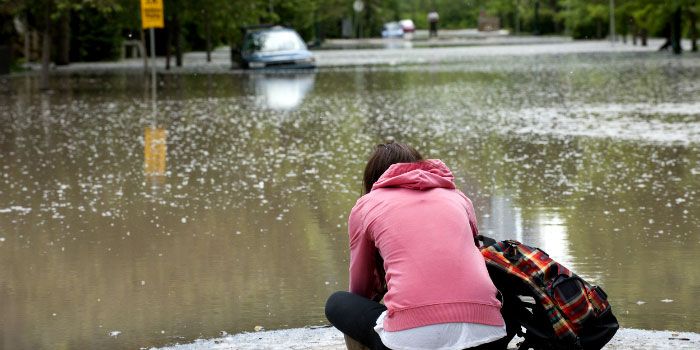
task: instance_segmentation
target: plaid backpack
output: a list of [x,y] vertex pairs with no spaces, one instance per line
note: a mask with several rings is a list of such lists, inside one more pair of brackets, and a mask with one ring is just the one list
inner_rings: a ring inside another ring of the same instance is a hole
[[600,287],[591,285],[565,267],[553,260],[543,251],[512,240],[497,242],[489,237],[477,236],[478,240],[485,244],[480,248],[492,280],[503,297],[502,313],[505,319],[509,340],[518,335],[525,338],[518,349],[574,349],[597,350],[603,347],[614,335],[619,327],[618,323],[612,312],[605,293]]

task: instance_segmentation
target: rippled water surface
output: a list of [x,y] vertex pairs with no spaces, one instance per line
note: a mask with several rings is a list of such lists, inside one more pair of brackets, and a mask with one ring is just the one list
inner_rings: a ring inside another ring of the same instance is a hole
[[444,160],[453,170],[459,187],[474,200],[483,233],[537,245],[581,275],[605,288],[623,327],[700,331],[700,316],[695,309],[700,296],[700,67],[696,55],[678,59],[655,53],[478,58],[462,63],[431,66],[356,68],[289,74],[160,75],[156,115],[152,111],[147,82],[138,74],[55,76],[52,93],[38,93],[36,78],[17,76],[3,82],[0,108],[0,349],[131,348],[155,346],[236,332],[324,324],[323,303],[330,292],[347,288],[347,214],[361,191],[361,172],[372,145],[390,136],[416,146],[424,155]]

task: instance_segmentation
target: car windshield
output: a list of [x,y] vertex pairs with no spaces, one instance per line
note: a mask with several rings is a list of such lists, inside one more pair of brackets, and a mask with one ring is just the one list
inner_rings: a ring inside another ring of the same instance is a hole
[[280,51],[301,50],[306,48],[299,35],[292,31],[263,31],[251,34],[250,40],[247,40],[245,44],[244,50],[249,51],[271,52],[276,51]]
[[393,22],[385,24],[385,29],[388,30],[396,30],[401,29],[401,26],[396,22]]

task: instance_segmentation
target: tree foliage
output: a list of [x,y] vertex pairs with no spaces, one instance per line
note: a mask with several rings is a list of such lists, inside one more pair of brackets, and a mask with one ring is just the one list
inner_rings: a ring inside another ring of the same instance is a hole
[[[342,21],[353,22],[355,35],[378,36],[384,22],[411,18],[419,29],[427,29],[427,13],[435,9],[440,15],[439,28],[456,29],[476,27],[480,15],[494,16],[500,19],[501,26],[513,32],[547,34],[567,34],[577,38],[603,38],[609,34],[610,22],[610,0],[363,0],[365,10],[355,14],[350,0],[164,0],[168,35],[174,36],[169,45],[177,42],[182,50],[203,50],[220,45],[236,45],[242,37],[242,27],[260,24],[281,24],[295,28],[308,41],[319,42],[325,38],[341,36]],[[19,21],[35,32],[51,31],[55,59],[59,54],[61,45],[70,46],[71,60],[112,59],[116,57],[125,38],[140,39],[139,0],[0,0],[0,17],[3,21],[0,33],[3,42],[22,41],[13,24]],[[696,35],[695,22],[686,18],[696,18],[700,7],[697,0],[615,0],[615,26],[618,33],[642,33],[649,36],[666,36],[673,12],[680,7],[684,16],[682,31],[685,36]]]

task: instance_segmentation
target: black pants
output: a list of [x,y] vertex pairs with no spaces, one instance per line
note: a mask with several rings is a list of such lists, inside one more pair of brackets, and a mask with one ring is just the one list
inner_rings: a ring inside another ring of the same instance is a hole
[[437,22],[430,22],[429,27],[429,37],[437,36]]
[[[388,349],[382,342],[378,334],[373,330],[377,319],[382,312],[386,310],[385,306],[381,304],[348,292],[340,291],[331,295],[326,302],[325,312],[327,318],[333,326],[348,336],[359,342],[365,346],[373,350],[381,350]],[[470,349],[487,350],[506,350],[507,342],[504,338],[491,343],[481,345]]]

